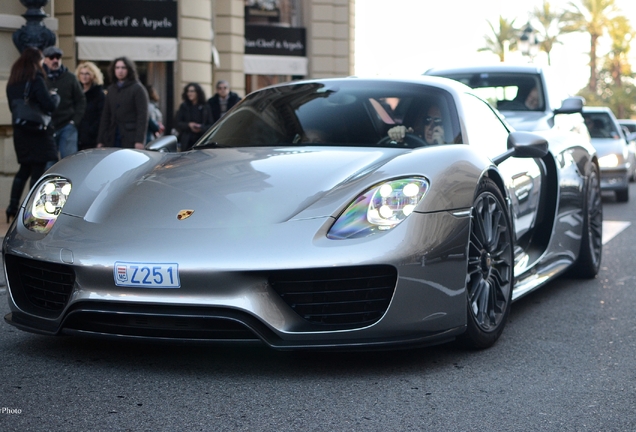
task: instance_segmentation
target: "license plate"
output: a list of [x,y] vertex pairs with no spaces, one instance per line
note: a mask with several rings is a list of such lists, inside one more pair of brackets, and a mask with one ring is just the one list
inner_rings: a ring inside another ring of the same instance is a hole
[[116,262],[114,266],[114,278],[116,286],[147,288],[180,288],[180,283],[177,263],[150,263],[128,262]]

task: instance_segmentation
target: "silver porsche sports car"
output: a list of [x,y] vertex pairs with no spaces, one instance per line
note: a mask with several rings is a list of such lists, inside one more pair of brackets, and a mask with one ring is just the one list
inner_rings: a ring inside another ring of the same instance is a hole
[[[276,349],[367,349],[438,343],[458,339],[468,347],[490,347],[502,333],[512,302],[565,272],[594,278],[600,266],[602,213],[598,162],[592,146],[566,131],[546,131],[543,135],[512,131],[495,110],[463,84],[446,78],[420,77],[409,80],[344,78],[295,82],[266,88],[248,95],[208,131],[190,152],[120,149],[93,149],[65,158],[48,171],[28,195],[2,244],[11,312],[4,319],[20,329],[48,335],[77,334],[138,338],[249,342],[261,342]],[[177,143],[173,136],[149,146],[158,149]],[[564,109],[557,116],[571,115]]]

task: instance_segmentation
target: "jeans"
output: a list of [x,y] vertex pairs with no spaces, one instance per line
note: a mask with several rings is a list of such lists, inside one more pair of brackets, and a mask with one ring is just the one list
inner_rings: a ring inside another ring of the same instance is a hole
[[[78,132],[76,126],[72,123],[68,123],[68,124],[55,132],[54,138],[56,146],[60,154],[60,159],[78,152]],[[50,168],[55,162],[52,161],[47,163],[46,169]]]

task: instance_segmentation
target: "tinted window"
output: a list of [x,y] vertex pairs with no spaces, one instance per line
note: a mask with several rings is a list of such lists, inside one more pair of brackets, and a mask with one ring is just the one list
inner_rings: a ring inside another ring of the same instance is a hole
[[[345,146],[380,146],[395,147],[397,143],[386,140],[388,130],[398,125],[403,125],[418,130],[430,107],[434,105],[440,109],[434,120],[442,123],[445,144],[460,142],[460,129],[455,106],[450,94],[438,88],[414,84],[350,79],[345,81],[332,81],[292,84],[265,89],[249,95],[238,104],[201,139],[199,146],[215,142],[220,145],[237,147],[258,146],[334,145]],[[409,146],[415,147],[421,144],[410,142]]]
[[582,113],[591,138],[619,138],[619,133],[609,115],[601,112],[602,113]]

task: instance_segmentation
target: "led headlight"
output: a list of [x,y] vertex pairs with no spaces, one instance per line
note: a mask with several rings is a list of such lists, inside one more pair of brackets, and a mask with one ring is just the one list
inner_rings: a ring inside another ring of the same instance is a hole
[[25,227],[32,231],[40,233],[49,233],[66,202],[71,191],[71,183],[66,179],[59,177],[51,177],[42,181],[35,189],[31,195],[26,205],[24,215],[23,222]]
[[619,157],[615,154],[609,154],[600,158],[599,159],[599,165],[600,167],[609,168],[616,167],[620,164]]
[[368,190],[356,198],[340,216],[331,228],[326,237],[333,239],[346,239],[364,237],[375,233],[392,229],[408,217],[414,210],[426,193],[429,187],[428,180],[421,178],[405,178],[385,182]]

